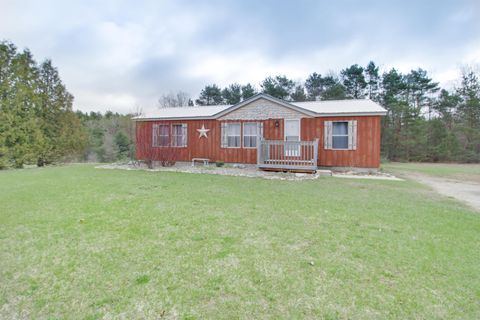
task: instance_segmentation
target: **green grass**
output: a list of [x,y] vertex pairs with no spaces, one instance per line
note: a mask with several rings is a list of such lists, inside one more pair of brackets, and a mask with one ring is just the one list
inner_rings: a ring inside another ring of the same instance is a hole
[[388,171],[397,173],[406,172],[411,172],[420,173],[436,177],[455,178],[471,180],[471,179],[480,181],[480,164],[465,164],[443,163],[418,163],[412,162],[408,163],[392,162],[382,164],[382,169]]
[[226,176],[95,169],[87,164],[63,167],[0,172],[0,318],[63,319],[92,319],[111,318],[250,319],[254,318],[313,319],[423,319],[447,318],[479,319],[480,313],[480,216],[455,201],[438,196],[425,187],[413,182],[354,180],[326,178],[310,181],[276,181]]

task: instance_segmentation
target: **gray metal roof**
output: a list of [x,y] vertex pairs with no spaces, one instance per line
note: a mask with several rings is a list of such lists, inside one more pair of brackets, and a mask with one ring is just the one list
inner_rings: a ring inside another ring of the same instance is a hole
[[235,105],[197,106],[191,107],[163,108],[153,112],[133,118],[135,120],[141,121],[161,119],[168,120],[182,119],[186,120],[191,119],[215,119],[241,107],[255,100],[262,98],[277,102],[285,107],[290,108],[303,113],[309,116],[322,116],[361,115],[385,115],[387,111],[377,103],[371,100],[367,99],[331,100],[323,101],[289,102],[275,98],[269,95],[261,93]]

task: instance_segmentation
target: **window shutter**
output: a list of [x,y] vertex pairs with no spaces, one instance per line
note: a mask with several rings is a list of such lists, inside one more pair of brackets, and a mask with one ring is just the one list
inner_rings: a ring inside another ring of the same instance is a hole
[[352,121],[348,121],[348,149],[351,150],[356,150],[357,146],[357,121],[355,120],[350,120]]
[[187,146],[188,140],[188,128],[187,124],[182,124],[182,146],[185,147]]
[[226,122],[222,122],[221,125],[221,147],[223,148],[227,148],[228,146],[227,129],[227,124]]
[[324,121],[324,149],[332,149],[333,142],[332,129],[333,125],[332,121]]
[[157,146],[158,144],[158,140],[157,142],[158,136],[158,124],[153,124],[152,127],[152,146]]
[[353,139],[352,137],[353,143],[352,141],[353,150],[356,150],[357,148],[357,136],[358,138],[357,131],[357,120],[354,120],[353,123],[353,131],[352,129]]

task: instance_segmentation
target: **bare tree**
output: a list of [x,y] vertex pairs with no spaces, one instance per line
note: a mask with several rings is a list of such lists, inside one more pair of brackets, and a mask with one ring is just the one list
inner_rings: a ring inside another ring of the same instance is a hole
[[188,93],[181,91],[176,92],[178,93],[171,92],[167,94],[163,94],[158,101],[159,103],[159,107],[162,108],[171,108],[184,107],[189,106],[189,102],[191,101],[190,97]]

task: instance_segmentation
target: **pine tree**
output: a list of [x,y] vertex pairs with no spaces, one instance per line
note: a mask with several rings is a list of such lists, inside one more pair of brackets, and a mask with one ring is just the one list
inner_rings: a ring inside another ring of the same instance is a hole
[[231,105],[236,104],[241,101],[242,97],[241,85],[235,83],[230,85],[222,90],[222,96],[226,104],[230,104]]
[[343,85],[345,86],[347,94],[350,98],[359,99],[365,97],[365,88],[368,86],[363,73],[364,72],[364,68],[356,64],[341,71],[341,75],[343,80]]
[[304,87],[301,85],[297,85],[295,88],[294,92],[291,95],[291,100],[293,101],[300,102],[305,101],[307,100],[307,96],[306,96]]
[[224,103],[221,90],[216,84],[211,84],[213,85],[208,85],[203,89],[202,90],[198,99],[196,100],[196,104],[204,106],[207,105],[219,105],[223,103]]
[[262,92],[270,95],[277,98],[285,100],[289,100],[290,96],[293,92],[292,91],[295,85],[293,81],[289,79],[285,76],[277,76],[273,78],[272,77],[268,77],[261,82]]
[[242,100],[245,100],[257,94],[257,91],[254,86],[249,83],[241,87],[242,95]]

